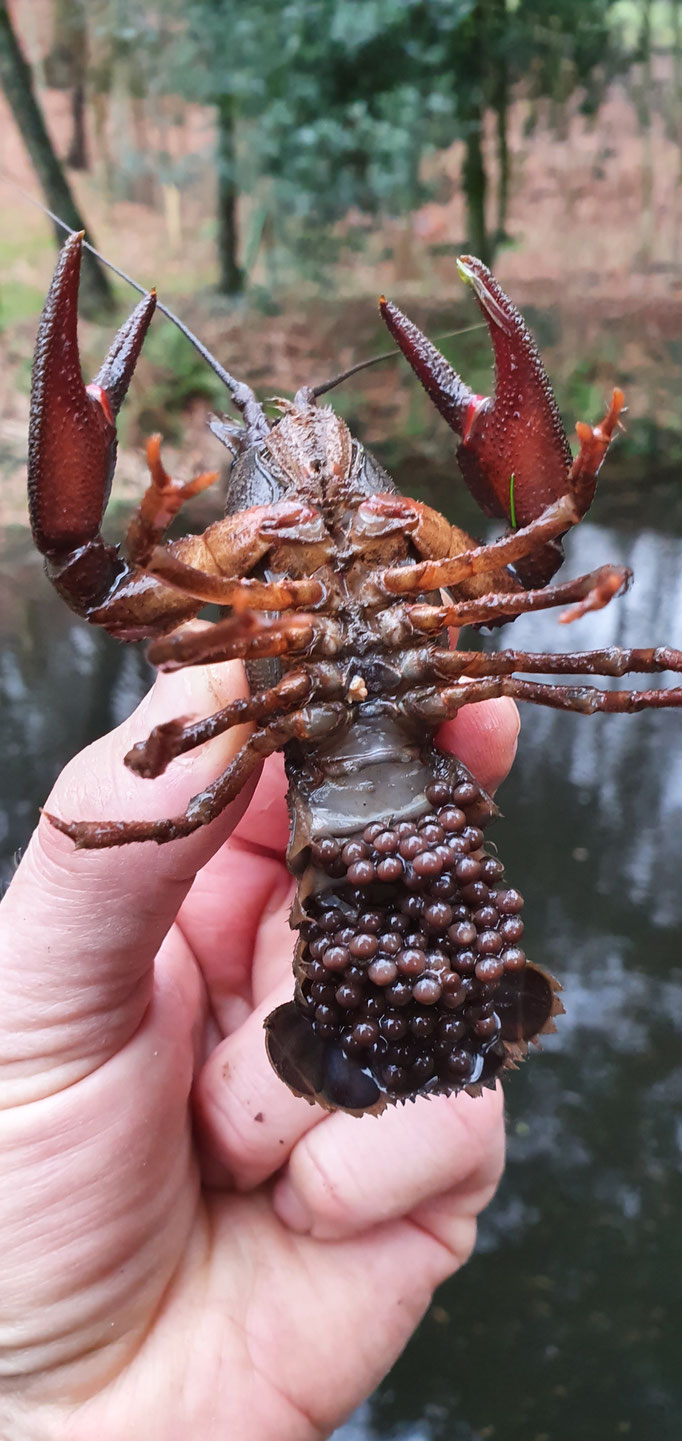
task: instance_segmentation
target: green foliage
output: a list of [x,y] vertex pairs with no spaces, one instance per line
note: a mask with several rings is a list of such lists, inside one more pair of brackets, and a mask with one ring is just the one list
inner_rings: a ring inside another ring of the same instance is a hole
[[17,322],[31,318],[39,311],[44,300],[44,293],[37,285],[29,284],[19,281],[14,281],[11,285],[1,286],[0,291],[0,335],[7,328]]
[[241,0],[183,0],[178,13],[179,28],[168,55],[166,83],[178,85],[189,98],[218,105],[229,102],[239,138],[233,161],[238,188],[251,190],[260,183],[276,227],[294,219],[298,226],[330,224],[354,208],[366,213],[404,211],[426,193],[419,176],[421,159],[430,147],[447,144],[456,132],[457,96],[452,65],[453,43],[462,20],[472,12],[473,0],[291,0],[244,5]]
[[183,335],[170,325],[165,325],[151,332],[147,338],[144,351],[138,366],[136,393],[142,397],[135,414],[135,424],[143,434],[162,431],[167,438],[176,439],[182,435],[182,416],[189,402],[197,398],[206,398],[218,411],[225,408],[225,388]]
[[516,78],[526,78],[531,95],[548,97],[560,106],[580,88],[583,112],[594,114],[604,96],[606,85],[621,67],[625,58],[618,31],[614,24],[615,0],[553,0],[550,6],[543,0],[520,0],[508,25],[507,41]]
[[[217,125],[218,234],[226,290],[239,288],[244,266],[266,250],[275,269],[282,250],[301,259],[309,276],[325,233],[345,242],[376,214],[400,216],[429,197],[424,160],[461,137],[468,148],[462,177],[470,213],[470,238],[486,249],[486,171],[481,139],[485,109],[495,109],[504,200],[498,205],[498,229],[503,233],[507,183],[506,114],[512,87],[522,79],[531,97],[549,96],[560,107],[579,87],[584,109],[594,112],[619,58],[617,31],[610,19],[620,0],[367,0],[164,0],[154,8],[132,4],[134,0],[94,0],[92,25],[107,39],[116,63],[125,57],[137,92],[182,96],[185,100],[215,106]],[[243,245],[237,234],[237,197],[245,192],[254,197],[259,245]],[[159,174],[172,161],[160,155]]]

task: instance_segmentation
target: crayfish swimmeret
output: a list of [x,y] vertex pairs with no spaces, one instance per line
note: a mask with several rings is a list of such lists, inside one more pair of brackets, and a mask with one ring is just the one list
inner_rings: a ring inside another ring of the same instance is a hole
[[[471,256],[458,261],[488,323],[497,367],[494,397],[475,395],[422,333],[392,303],[380,302],[385,324],[458,440],[458,467],[485,514],[509,522],[504,538],[482,546],[426,505],[400,496],[387,474],[318,396],[328,387],[302,387],[272,422],[249,386],[220,370],[242,423],[213,419],[212,428],[233,454],[225,516],[201,535],[160,543],[181,501],[211,481],[207,475],[180,486],[166,476],[155,440],[148,447],[151,482],[128,531],[126,560],[100,533],[116,456],[115,422],[157,301],[147,294],[118,333],[95,382],[83,385],[76,341],[81,236],[64,245],[41,320],[34,363],[29,478],[32,531],[53,585],[76,613],[124,640],[153,639],[149,659],[163,670],[240,656],[247,664],[253,693],[205,720],[164,724],[133,748],[125,761],[141,776],[157,777],[173,759],[239,722],[252,721],[255,728],[227,770],[173,819],[100,823],[49,818],[81,848],[175,840],[212,821],[269,753],[284,750],[292,822],[287,861],[299,884],[290,923],[299,934],[294,958],[295,996],[266,1019],[267,1051],[280,1078],[305,1099],[360,1114],[421,1094],[479,1089],[520,1058],[558,1012],[557,983],[524,956],[521,895],[505,883],[502,863],[483,848],[483,828],[496,814],[495,804],[457,760],[432,747],[433,732],[465,704],[501,695],[583,713],[682,705],[682,688],[628,692],[518,679],[514,673],[599,675],[682,670],[682,652],[664,648],[536,655],[505,649],[490,655],[447,648],[447,628],[498,624],[526,612],[562,605],[564,621],[607,604],[630,580],[625,568],[610,565],[561,584],[550,583],[563,558],[560,538],[586,514],[594,496],[597,473],[619,422],[624,396],[616,390],[601,425],[578,424],[579,452],[573,460],[549,382],[525,322],[483,264]],[[227,615],[202,632],[182,627],[208,601],[228,608]]]

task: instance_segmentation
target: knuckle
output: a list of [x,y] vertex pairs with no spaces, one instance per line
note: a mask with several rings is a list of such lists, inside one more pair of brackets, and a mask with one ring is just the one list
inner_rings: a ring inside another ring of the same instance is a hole
[[359,1188],[352,1170],[345,1162],[339,1148],[330,1153],[319,1142],[324,1139],[322,1127],[299,1145],[290,1164],[293,1184],[304,1199],[315,1219],[334,1229],[347,1230],[359,1198]]

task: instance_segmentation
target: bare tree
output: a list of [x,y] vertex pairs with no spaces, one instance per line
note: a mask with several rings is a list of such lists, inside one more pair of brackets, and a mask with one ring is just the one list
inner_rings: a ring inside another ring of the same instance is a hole
[[[24,56],[12,25],[5,0],[0,0],[0,84],[3,89],[41,185],[48,207],[74,230],[87,230],[77,206],[47,130],[42,112],[35,96],[30,67]],[[81,298],[84,310],[94,311],[103,308],[113,308],[113,295],[107,276],[96,258],[86,251],[84,255],[81,288]],[[56,239],[61,246],[63,238],[60,228],[55,225]]]

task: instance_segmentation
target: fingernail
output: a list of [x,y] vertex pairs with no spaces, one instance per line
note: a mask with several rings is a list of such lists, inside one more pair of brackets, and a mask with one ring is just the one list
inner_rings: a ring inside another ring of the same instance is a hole
[[283,1178],[276,1186],[273,1195],[273,1208],[279,1219],[288,1229],[300,1234],[308,1234],[312,1231],[313,1218],[307,1207],[296,1192],[287,1178]]
[[518,706],[517,706],[515,701],[509,697],[501,698],[509,709],[511,707],[510,716],[513,712],[513,722],[515,730],[515,734],[518,739],[521,727],[521,718]]
[[161,673],[157,676],[156,689],[166,693],[171,692],[185,708],[190,708],[198,715],[208,714],[222,707],[227,701],[248,693],[241,662],[229,661],[218,664],[185,668],[175,672]]

